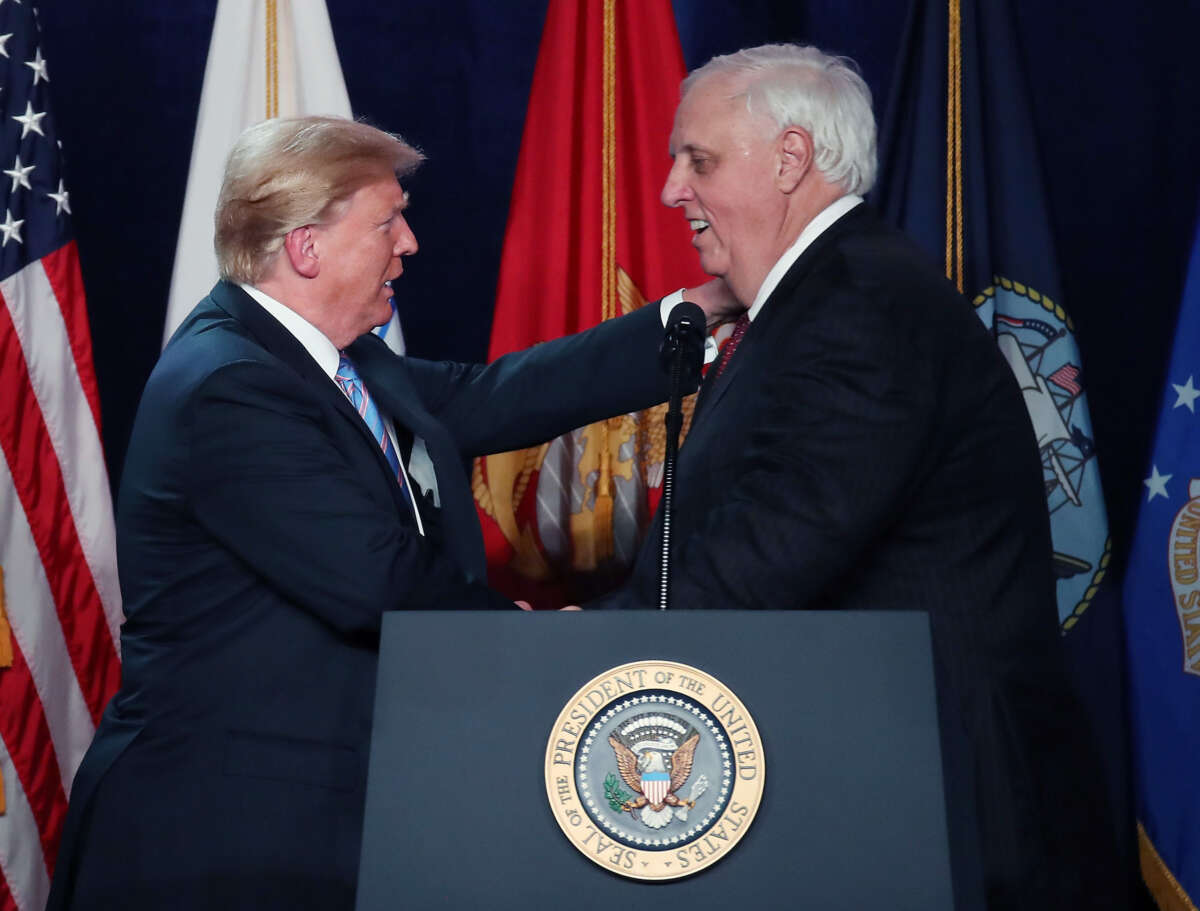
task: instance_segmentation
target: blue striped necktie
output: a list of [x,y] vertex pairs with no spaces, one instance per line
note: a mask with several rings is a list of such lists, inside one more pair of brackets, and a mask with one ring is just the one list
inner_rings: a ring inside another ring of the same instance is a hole
[[349,358],[342,353],[334,380],[362,418],[380,446],[400,487],[405,491],[406,497],[412,507],[412,497],[405,480],[396,448],[386,431],[385,424],[374,402]]

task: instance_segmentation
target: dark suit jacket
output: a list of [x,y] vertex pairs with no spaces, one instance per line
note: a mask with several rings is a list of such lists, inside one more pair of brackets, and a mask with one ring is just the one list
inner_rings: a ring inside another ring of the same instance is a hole
[[[672,602],[679,608],[918,609],[930,612],[939,687],[967,728],[990,908],[1076,907],[1100,872],[1090,838],[1109,831],[1084,745],[1081,716],[1063,671],[1053,587],[1049,526],[1038,447],[1018,388],[993,339],[967,303],[909,241],[859,205],[836,222],[792,266],[755,319],[720,379],[707,378],[677,466],[673,534]],[[657,603],[659,515],[626,588],[595,606],[651,606]]]
[[397,358],[373,335],[358,339],[349,351],[381,410],[425,440],[440,483],[439,537],[423,538],[379,447],[343,394],[288,332],[238,287],[220,282],[172,338],[146,386],[134,428],[118,501],[118,556],[127,619],[122,628],[123,679],[76,777],[50,908],[351,907],[356,880],[381,613],[393,609],[510,608],[514,605],[485,588],[483,545],[463,462],[472,455],[529,445],[607,415],[643,407],[667,397],[656,354],[663,327],[653,306],[581,334],[500,359],[488,367]]

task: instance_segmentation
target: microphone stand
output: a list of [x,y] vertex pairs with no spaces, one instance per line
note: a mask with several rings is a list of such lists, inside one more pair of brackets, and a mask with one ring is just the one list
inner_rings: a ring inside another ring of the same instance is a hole
[[666,439],[663,474],[661,507],[663,516],[660,561],[659,610],[667,610],[670,605],[670,566],[674,479],[679,437],[683,423],[682,406],[684,377],[697,377],[703,354],[703,336],[705,324],[703,313],[698,306],[685,302],[674,308],[668,323],[660,355],[669,373],[669,401],[665,421]]

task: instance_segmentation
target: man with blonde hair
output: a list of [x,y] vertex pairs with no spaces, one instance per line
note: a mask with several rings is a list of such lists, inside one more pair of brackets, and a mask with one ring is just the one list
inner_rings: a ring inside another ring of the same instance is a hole
[[[989,909],[1098,908],[1122,905],[1113,883],[1111,827],[1088,733],[1060,655],[1048,519],[1037,443],[1017,384],[993,340],[969,305],[910,241],[875,217],[863,203],[876,172],[875,127],[869,90],[850,62],[809,47],[773,44],[715,58],[685,79],[671,139],[672,164],[661,198],[689,220],[702,268],[725,282],[732,295],[726,315],[738,323],[719,363],[706,376],[676,474],[672,592],[678,604],[702,607],[928,611],[947,743],[964,733],[978,836]],[[655,605],[659,571],[653,530],[625,589],[593,606],[648,607]],[[951,794],[950,814],[965,812]]]
[[422,157],[401,139],[362,124],[331,117],[265,121],[244,133],[230,156],[216,212],[215,238],[222,279],[175,332],[146,386],[132,435],[118,499],[118,557],[127,618],[122,630],[123,680],[75,777],[50,908],[350,908],[355,892],[381,613],[393,609],[515,608],[486,587],[482,539],[463,464],[472,455],[528,446],[585,423],[665,399],[667,385],[656,364],[663,323],[654,307],[481,367],[395,357],[370,330],[390,318],[391,285],[418,244],[405,218],[407,196],[400,183]]

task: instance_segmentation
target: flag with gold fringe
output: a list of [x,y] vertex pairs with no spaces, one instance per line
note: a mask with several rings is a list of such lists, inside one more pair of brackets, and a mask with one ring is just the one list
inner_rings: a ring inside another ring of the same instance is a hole
[[[509,214],[489,351],[489,358],[598,324],[676,289],[703,281],[683,220],[660,205],[658,196],[669,165],[668,140],[685,68],[669,0],[550,0],[533,80]],[[652,510],[651,492],[659,487],[665,437],[661,409],[599,421],[538,448],[486,457],[474,463],[473,486],[486,541],[492,585],[542,606],[588,598],[618,583],[632,560]]]
[[[1123,658],[1118,587],[1108,573],[1112,546],[1085,388],[1086,371],[1075,338],[1076,323],[1065,304],[1016,18],[1007,0],[913,0],[881,140],[880,183],[872,198],[885,215],[925,247],[977,309],[1019,382],[1040,448],[1053,543],[1059,620],[1072,677],[1100,743],[1115,817],[1123,828],[1128,804]],[[1113,833],[1121,845],[1132,845],[1131,832]]]
[[1123,596],[1127,648],[1140,864],[1142,875],[1161,911],[1195,911],[1200,897],[1200,790],[1196,786],[1196,771],[1200,764],[1200,469],[1200,389],[1200,226],[1198,226],[1176,330],[1158,424],[1126,577]]

